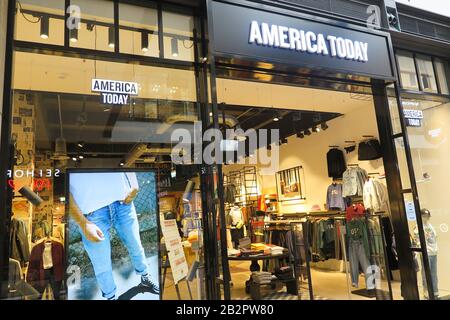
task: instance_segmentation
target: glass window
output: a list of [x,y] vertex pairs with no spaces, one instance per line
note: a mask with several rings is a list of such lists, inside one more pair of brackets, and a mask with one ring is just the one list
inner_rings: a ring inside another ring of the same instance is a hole
[[442,94],[449,94],[449,89],[448,85],[446,67],[447,63],[440,59],[436,58],[434,60],[437,76],[439,83],[440,90]]
[[[72,57],[16,51],[14,55],[14,70],[12,100],[12,138],[16,160],[9,174],[8,188],[14,192],[12,225],[27,231],[21,239],[20,248],[11,253],[17,275],[8,285],[8,297],[12,299],[41,299],[43,295],[49,299],[90,300],[111,298],[152,300],[161,298],[150,282],[162,286],[159,275],[165,273],[160,267],[158,254],[167,261],[178,261],[186,272],[196,260],[203,264],[200,177],[197,167],[173,162],[173,148],[178,141],[172,135],[177,128],[184,132],[194,132],[194,122],[198,120],[194,71],[89,59],[85,57]],[[35,252],[46,247],[45,242],[50,242],[51,250],[66,251],[51,263],[63,269],[62,281],[50,288],[42,287],[33,275],[38,274],[43,255]],[[177,299],[177,294],[173,282],[180,275],[168,267],[163,299]],[[204,298],[204,269],[199,268],[195,280],[190,283],[194,300]],[[158,215],[161,221],[172,220],[163,224],[166,228],[165,239],[172,235],[176,240],[167,240],[166,248],[158,232]],[[104,210],[110,206],[124,214],[111,220]],[[107,92],[97,92],[92,84],[92,79],[103,79],[99,87]],[[27,258],[18,250],[31,249],[30,262],[27,269]],[[167,251],[173,252],[174,243],[180,245],[175,259]],[[73,169],[89,171],[74,179]],[[184,149],[192,150],[193,140],[185,140]],[[148,272],[150,278],[138,276],[135,271]],[[102,245],[95,248],[91,245],[96,237]],[[181,248],[181,242],[189,239],[189,248]],[[92,173],[92,167],[104,172],[102,176]],[[183,286],[182,297],[189,297],[187,289]],[[106,278],[102,276],[104,264],[108,267]],[[21,263],[25,274],[20,277]],[[23,187],[27,196],[21,196]],[[88,225],[94,233],[83,227]],[[188,181],[195,182],[187,188]],[[64,282],[67,274],[67,287]]]
[[[450,241],[449,225],[450,224],[447,187],[450,175],[448,156],[450,152],[450,136],[449,132],[450,112],[450,101],[416,100],[420,103],[417,108],[423,112],[421,127],[408,127],[408,132],[412,157],[421,209],[427,209],[431,215],[422,215],[424,232],[426,236],[424,247],[428,253],[432,280],[435,294],[442,297],[447,295],[450,290],[450,279],[448,272],[450,265],[449,255]],[[421,279],[419,287],[427,287]],[[423,271],[423,264],[419,258],[419,266]],[[424,275],[422,271],[418,275],[424,280]],[[422,288],[423,298],[428,294]]]
[[436,80],[433,68],[432,58],[427,56],[421,55],[416,55],[416,59],[418,68],[419,77],[423,91],[437,93],[437,87]]
[[394,140],[395,145],[397,153],[397,158],[400,175],[403,189],[409,189],[411,186],[409,174],[407,161],[405,148],[403,139],[404,138],[400,137]]
[[158,57],[159,55],[158,28],[158,16],[156,8],[139,7],[121,3],[119,5],[119,17],[120,31],[119,35],[120,39],[120,52],[123,53],[147,56]]
[[114,11],[114,6],[113,1],[101,0],[71,0],[71,5],[75,5],[79,7],[81,14],[81,22],[78,30],[72,31],[70,37],[70,46],[78,48],[84,48],[105,51],[114,51],[115,44]]
[[64,29],[65,7],[65,0],[42,1],[40,0],[22,0],[17,2],[18,8],[16,15],[15,39],[17,40],[35,42],[56,45],[64,45]]
[[399,69],[401,84],[404,89],[420,90],[418,85],[416,70],[412,53],[402,51],[398,51],[397,54],[398,67]]
[[172,59],[188,61],[194,61],[194,45],[193,38],[194,20],[193,16],[182,13],[175,12],[163,11],[162,20],[163,20],[164,42],[164,57],[168,59]]

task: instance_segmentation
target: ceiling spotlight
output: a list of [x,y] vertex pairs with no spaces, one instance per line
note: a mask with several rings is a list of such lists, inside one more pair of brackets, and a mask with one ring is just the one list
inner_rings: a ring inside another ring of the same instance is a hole
[[84,143],[82,142],[78,142],[77,145],[79,148],[83,148],[84,147]]
[[308,136],[311,135],[311,131],[308,129],[307,128],[304,132],[304,135]]
[[270,144],[267,145],[267,150],[271,150],[272,149],[272,145]]
[[110,26],[108,29],[108,45],[110,48],[114,48],[115,46],[115,30],[114,26]]
[[320,128],[316,126],[315,126],[312,128],[313,132],[317,132],[316,133],[320,132]]
[[178,47],[178,39],[176,38],[172,38],[171,41],[171,48],[172,56],[174,57],[178,57],[179,52]]
[[142,33],[141,31],[141,48],[143,52],[148,52],[149,48],[149,36],[147,32],[143,31]]
[[273,121],[277,122],[282,119],[281,114],[280,116],[279,112],[275,112],[274,116]]
[[326,130],[329,128],[327,124],[325,123],[327,122],[325,122],[321,124],[321,129],[325,131]]
[[122,160],[119,165],[122,166],[124,166],[124,162]]
[[94,30],[95,24],[91,22],[88,22],[86,25],[86,29],[91,32]]
[[288,138],[281,138],[280,141],[280,145],[285,144],[288,142],[287,139]]
[[78,157],[80,160],[84,159],[84,156],[83,155],[79,155]]
[[76,157],[72,157],[73,162],[74,161],[77,161],[77,158]]
[[211,113],[210,111],[209,116],[212,117],[213,115],[212,111]]
[[48,39],[49,37],[49,16],[45,15],[42,15],[40,21],[40,35],[42,39]]
[[304,138],[304,134],[300,131],[298,132],[297,133],[297,137],[303,139]]

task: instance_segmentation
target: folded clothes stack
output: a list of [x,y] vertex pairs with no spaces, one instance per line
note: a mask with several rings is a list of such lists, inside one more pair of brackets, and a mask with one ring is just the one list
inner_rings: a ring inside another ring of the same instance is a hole
[[272,279],[272,274],[269,272],[264,272],[261,271],[257,272],[252,272],[252,279],[255,283],[262,284],[270,284]]
[[275,246],[271,247],[271,254],[274,255],[281,255],[283,252],[283,247],[278,246]]
[[239,256],[241,253],[241,251],[237,249],[231,248],[229,249],[228,250],[228,256]]
[[288,266],[286,266],[275,270],[274,275],[280,280],[290,280],[294,278],[293,271],[292,267]]

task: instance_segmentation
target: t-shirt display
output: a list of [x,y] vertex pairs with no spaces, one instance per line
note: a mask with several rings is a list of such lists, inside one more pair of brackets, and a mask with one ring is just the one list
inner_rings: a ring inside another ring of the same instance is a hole
[[342,184],[334,183],[333,183],[328,187],[327,191],[327,195],[326,204],[328,209],[331,210],[341,210],[341,211],[345,210],[345,204],[342,191]]

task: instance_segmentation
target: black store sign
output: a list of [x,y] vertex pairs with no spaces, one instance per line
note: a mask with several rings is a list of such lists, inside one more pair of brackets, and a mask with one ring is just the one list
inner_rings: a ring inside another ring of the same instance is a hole
[[236,5],[229,3],[210,0],[209,19],[212,20],[213,50],[215,55],[267,62],[293,65],[315,69],[321,69],[350,74],[355,74],[384,79],[394,79],[390,61],[389,34],[361,29],[353,29],[291,16]]

